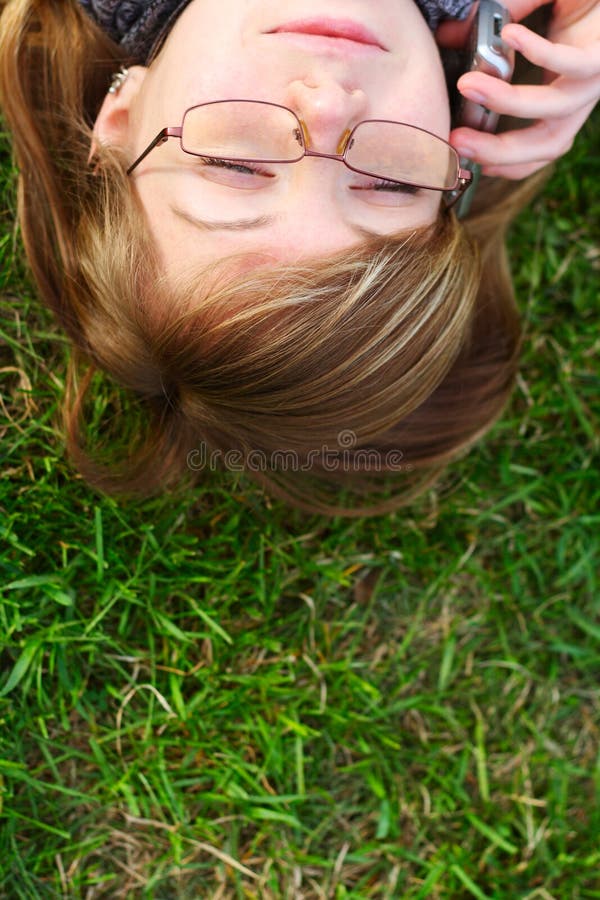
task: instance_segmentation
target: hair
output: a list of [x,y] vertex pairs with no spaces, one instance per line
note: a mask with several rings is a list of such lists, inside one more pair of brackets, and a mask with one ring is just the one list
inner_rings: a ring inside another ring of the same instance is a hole
[[[93,124],[114,70],[130,61],[72,0],[0,0],[0,104],[12,135],[18,170],[18,214],[27,256],[42,299],[50,307],[73,345],[63,413],[67,445],[76,466],[90,483],[104,491],[127,494],[154,492],[191,474],[190,455],[203,446],[207,453],[244,462],[249,474],[270,491],[309,511],[352,514],[383,512],[409,502],[490,428],[505,407],[517,372],[521,334],[504,245],[506,227],[532,194],[532,186],[506,191],[464,225],[447,211],[429,228],[372,241],[355,250],[293,266],[259,266],[234,278],[221,264],[172,286],[164,278],[142,209],[119,152],[102,149],[96,171],[89,163]],[[89,448],[86,401],[98,369],[141,398],[149,425],[119,461],[101,461],[100,445]],[[347,488],[357,500],[339,502]]]

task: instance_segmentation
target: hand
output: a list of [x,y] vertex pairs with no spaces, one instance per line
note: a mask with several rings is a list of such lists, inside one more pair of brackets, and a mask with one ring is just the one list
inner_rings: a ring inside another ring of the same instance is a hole
[[[534,120],[534,124],[524,128],[494,135],[463,127],[454,129],[449,140],[461,155],[480,163],[484,174],[516,179],[527,177],[567,152],[571,147],[575,137],[600,97],[600,0],[554,0],[547,39],[539,36],[518,22],[549,0],[502,0],[516,22],[504,26],[502,38],[531,62],[544,70],[544,83],[540,85],[512,85],[492,76],[474,72],[463,75],[457,82],[461,94],[499,113]],[[445,22],[437,30],[436,37],[441,46],[462,46],[467,38],[469,23]]]

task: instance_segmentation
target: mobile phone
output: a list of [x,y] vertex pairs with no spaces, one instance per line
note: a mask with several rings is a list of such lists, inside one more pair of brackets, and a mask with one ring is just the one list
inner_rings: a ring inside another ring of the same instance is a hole
[[[514,50],[502,40],[501,33],[504,26],[512,21],[509,11],[496,0],[481,0],[472,25],[467,46],[467,53],[465,71],[480,71],[509,82],[514,72],[515,58]],[[456,126],[466,126],[480,131],[495,132],[498,123],[499,115],[478,103],[462,98],[456,119]],[[456,212],[460,219],[468,213],[477,185],[480,173],[480,167],[470,160],[461,157],[460,166],[474,173],[472,183],[457,203]]]

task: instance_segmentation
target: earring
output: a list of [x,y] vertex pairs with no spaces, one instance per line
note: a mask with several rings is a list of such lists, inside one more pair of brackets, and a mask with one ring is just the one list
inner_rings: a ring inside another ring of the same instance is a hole
[[119,93],[129,74],[129,68],[122,67],[119,71],[113,75],[110,87],[109,88],[108,93],[113,94],[113,95]]

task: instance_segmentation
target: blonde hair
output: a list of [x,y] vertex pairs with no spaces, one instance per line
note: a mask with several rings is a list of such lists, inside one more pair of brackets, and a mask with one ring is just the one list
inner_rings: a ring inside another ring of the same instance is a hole
[[[273,492],[306,509],[330,513],[361,514],[386,511],[408,502],[489,429],[504,407],[516,376],[520,344],[520,327],[504,250],[504,229],[532,191],[506,192],[492,212],[484,210],[466,228],[446,213],[429,229],[374,241],[354,251],[292,267],[257,268],[234,279],[225,277],[221,266],[173,287],[164,280],[144,217],[118,153],[103,151],[96,176],[88,162],[93,123],[113,72],[125,61],[118,47],[89,20],[74,0],[7,0],[0,23],[0,101],[12,134],[19,172],[18,211],[27,255],[42,297],[69,336],[74,348],[64,414],[68,448],[83,476],[101,489],[123,493],[154,491],[190,473],[190,457],[200,446],[213,455],[247,461],[259,452],[266,465],[248,466],[249,474]],[[151,419],[147,430],[121,463],[101,466],[84,437],[85,398],[97,368],[141,397]],[[362,501],[340,505],[339,492],[349,487]]]

